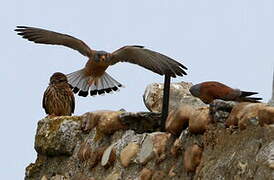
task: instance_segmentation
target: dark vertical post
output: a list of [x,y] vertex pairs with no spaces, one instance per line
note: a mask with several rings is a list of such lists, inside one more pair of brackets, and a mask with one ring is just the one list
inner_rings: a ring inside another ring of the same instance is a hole
[[165,124],[168,114],[169,102],[170,86],[170,77],[169,75],[165,75],[164,83],[163,96],[162,113],[161,130],[161,131],[165,131]]

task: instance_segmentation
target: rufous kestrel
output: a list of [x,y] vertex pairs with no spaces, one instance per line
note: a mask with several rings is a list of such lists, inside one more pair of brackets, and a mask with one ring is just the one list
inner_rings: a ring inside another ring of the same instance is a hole
[[248,97],[252,95],[258,94],[257,92],[243,91],[242,91],[238,89],[234,89],[222,83],[214,81],[206,81],[208,82],[203,82],[192,86],[189,91],[192,95],[201,99],[204,103],[209,104],[214,100],[217,99],[221,99],[227,101],[249,102],[257,102],[263,98],[253,97]]
[[42,105],[45,110],[46,114],[47,114],[51,116],[69,116],[73,113],[74,113],[75,106],[75,102],[74,95],[72,91],[71,87],[68,83],[67,77],[63,73],[57,72],[50,77],[50,82],[47,88],[44,93],[42,104]]
[[147,49],[142,46],[125,46],[111,53],[103,51],[92,50],[82,41],[72,36],[34,27],[18,26],[16,30],[20,36],[33,42],[43,44],[62,45],[78,51],[85,56],[89,58],[84,68],[67,75],[68,81],[73,87],[73,90],[76,94],[79,90],[78,96],[82,96],[93,95],[107,93],[118,90],[122,85],[108,74],[105,70],[111,65],[113,65],[119,62],[127,62],[139,65],[160,75],[168,75],[172,77],[181,76],[186,75],[187,68],[182,64],[167,56],[157,52]]

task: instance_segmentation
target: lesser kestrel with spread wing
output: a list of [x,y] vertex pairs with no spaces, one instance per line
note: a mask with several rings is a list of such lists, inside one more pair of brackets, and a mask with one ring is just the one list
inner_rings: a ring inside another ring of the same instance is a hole
[[217,99],[221,99],[227,101],[249,102],[257,102],[263,98],[252,97],[248,97],[252,95],[259,94],[256,92],[242,91],[238,89],[234,89],[226,85],[219,82],[213,81],[207,81],[209,82],[204,82],[194,85],[190,88],[190,91],[192,95],[201,99],[204,103],[209,104],[214,100]]
[[22,26],[17,26],[16,32],[24,38],[36,43],[58,45],[62,45],[78,51],[89,59],[83,69],[74,72],[67,75],[69,83],[75,88],[73,90],[76,94],[79,90],[78,96],[87,96],[88,94],[93,95],[107,93],[118,90],[122,85],[105,72],[109,65],[113,65],[119,62],[127,62],[139,65],[160,75],[168,75],[173,77],[186,75],[187,68],[182,64],[163,54],[147,49],[142,46],[125,46],[111,53],[103,51],[98,51],[90,49],[84,42],[72,36],[38,28]]
[[42,104],[42,105],[45,110],[46,114],[56,116],[69,116],[73,113],[74,113],[75,106],[75,102],[74,95],[70,86],[68,83],[67,77],[63,73],[57,72],[51,76],[49,85],[44,93]]

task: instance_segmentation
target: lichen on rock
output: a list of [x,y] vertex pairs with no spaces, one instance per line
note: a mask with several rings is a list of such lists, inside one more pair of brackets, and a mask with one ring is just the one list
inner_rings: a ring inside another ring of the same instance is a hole
[[39,121],[38,124],[37,132],[35,138],[35,149],[37,153],[46,155],[50,156],[67,155],[72,155],[74,148],[76,145],[78,139],[81,132],[80,125],[80,117],[76,116],[66,116],[62,117],[56,117],[51,119],[47,118],[45,118]]
[[[120,179],[133,180],[170,179],[174,180],[187,179],[201,179],[205,180],[218,179],[274,179],[273,170],[274,166],[273,157],[273,147],[274,132],[272,116],[273,108],[261,103],[238,103],[216,100],[208,107],[192,97],[188,91],[190,83],[175,83],[170,90],[176,92],[171,95],[171,104],[170,109],[174,114],[170,113],[167,132],[159,132],[161,125],[160,104],[162,87],[158,84],[150,96],[150,92],[146,95],[147,105],[153,112],[101,111],[88,112],[81,116],[64,116],[52,118],[47,117],[39,121],[35,138],[35,147],[37,154],[37,160],[26,168],[25,180],[49,180],[56,179],[79,180],[96,180],[101,179],[116,180]],[[183,127],[181,125],[188,121],[189,126]],[[183,108],[190,105],[189,109]]]

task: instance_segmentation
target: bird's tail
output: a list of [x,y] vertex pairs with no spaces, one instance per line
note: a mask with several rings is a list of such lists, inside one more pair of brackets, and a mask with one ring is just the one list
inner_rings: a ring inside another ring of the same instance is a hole
[[91,96],[98,95],[96,94],[101,95],[105,93],[111,93],[109,92],[117,91],[122,85],[108,74],[105,72],[101,77],[94,80],[94,83],[90,84],[89,82],[92,78],[89,76],[85,76],[84,71],[83,69],[76,71],[67,75],[68,81],[71,86],[72,86],[74,94],[78,93],[79,97],[80,96],[86,97],[89,93]]
[[252,95],[258,94],[258,92],[241,91],[241,95],[239,97],[240,101],[251,102],[260,102],[258,101],[262,100],[262,98],[254,97],[248,97]]

